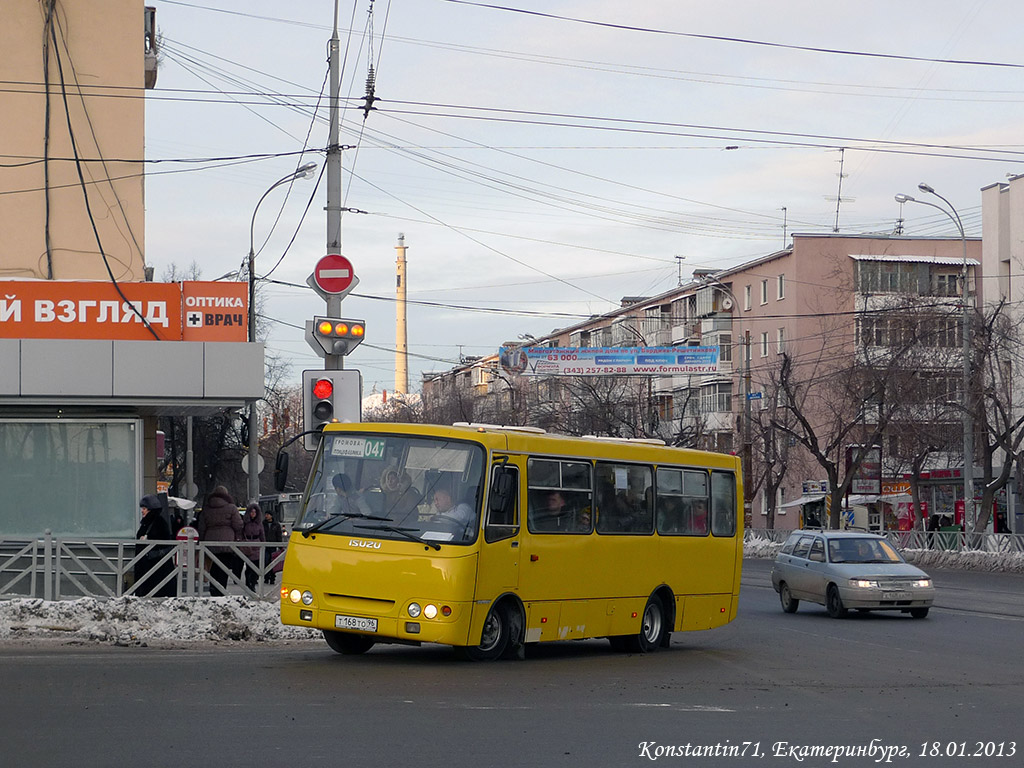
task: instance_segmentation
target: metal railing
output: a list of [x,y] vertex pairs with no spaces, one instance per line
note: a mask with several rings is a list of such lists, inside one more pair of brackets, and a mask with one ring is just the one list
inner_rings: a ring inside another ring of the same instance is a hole
[[[228,593],[268,600],[278,599],[277,575],[283,566],[286,542],[203,542],[192,539],[170,541],[128,540],[104,538],[56,537],[47,532],[37,539],[12,539],[0,537],[0,597],[28,597],[55,600],[83,597],[112,598],[126,596],[215,596]],[[246,555],[250,551],[255,553],[254,560]]]
[[[996,555],[1024,555],[1024,535],[1018,534],[974,533],[958,531],[888,531],[883,534],[899,551],[942,551],[964,553],[984,553]],[[747,528],[744,533],[746,544],[777,544],[781,546],[793,531],[786,529],[765,529]]]

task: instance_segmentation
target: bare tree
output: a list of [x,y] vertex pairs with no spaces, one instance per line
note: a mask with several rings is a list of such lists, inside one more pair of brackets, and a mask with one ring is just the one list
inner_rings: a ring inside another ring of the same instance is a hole
[[1014,374],[1021,369],[1020,336],[1017,325],[1008,317],[1005,301],[1001,302],[986,314],[981,323],[975,322],[972,327],[977,328],[973,335],[973,377],[971,391],[981,392],[975,410],[976,439],[981,444],[982,488],[981,504],[976,516],[974,528],[976,532],[984,531],[991,518],[996,496],[1010,481],[1015,460],[1019,457],[1024,436],[1024,412],[1014,406]]

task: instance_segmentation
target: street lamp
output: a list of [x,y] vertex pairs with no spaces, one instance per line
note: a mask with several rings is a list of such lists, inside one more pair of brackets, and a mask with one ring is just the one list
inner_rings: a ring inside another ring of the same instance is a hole
[[894,199],[900,203],[910,202],[925,205],[939,210],[955,223],[961,237],[963,253],[961,283],[963,354],[963,391],[962,396],[963,420],[963,452],[964,458],[963,481],[964,505],[964,531],[968,532],[973,521],[973,503],[974,499],[973,476],[973,425],[969,394],[971,370],[970,352],[971,348],[968,275],[967,241],[961,219],[952,203],[938,193],[929,185],[923,182],[917,186],[922,192],[936,196],[945,203],[948,209],[930,202],[916,199],[906,194],[897,194]]
[[[257,213],[262,202],[275,188],[298,179],[311,178],[317,167],[316,163],[311,162],[303,165],[277,181],[266,190],[257,203],[251,219],[250,230],[250,247],[248,255],[248,328],[249,342],[256,343],[255,282],[254,264],[255,260],[254,239],[254,226]],[[254,399],[250,404],[248,420],[248,494],[250,501],[258,501],[259,491],[258,461],[259,461],[256,403]]]

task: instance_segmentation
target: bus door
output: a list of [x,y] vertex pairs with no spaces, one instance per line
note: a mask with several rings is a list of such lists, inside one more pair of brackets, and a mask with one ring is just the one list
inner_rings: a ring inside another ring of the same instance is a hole
[[521,518],[520,483],[520,469],[511,457],[495,456],[491,466],[491,480],[484,510],[484,539],[481,545],[477,584],[476,600],[490,600],[505,592],[518,590],[519,576]]

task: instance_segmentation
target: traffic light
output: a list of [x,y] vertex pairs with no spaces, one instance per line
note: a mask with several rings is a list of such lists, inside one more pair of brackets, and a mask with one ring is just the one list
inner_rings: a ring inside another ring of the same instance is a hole
[[313,319],[312,336],[326,354],[344,356],[353,351],[363,340],[365,333],[365,322],[361,320],[334,318],[318,316]]
[[[325,425],[335,421],[344,422],[358,422],[361,418],[361,374],[355,370],[306,370],[302,375],[303,413],[303,430],[322,430]],[[305,447],[310,450],[314,450],[319,442],[319,435],[307,435],[304,440]]]

